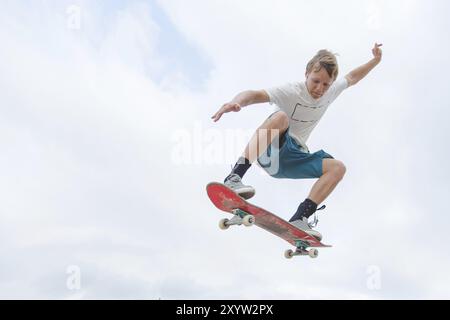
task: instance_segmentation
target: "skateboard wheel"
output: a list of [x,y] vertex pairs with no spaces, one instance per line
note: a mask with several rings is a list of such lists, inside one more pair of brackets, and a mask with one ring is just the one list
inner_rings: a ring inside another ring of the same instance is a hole
[[286,250],[284,254],[285,258],[290,259],[292,258],[294,254],[293,250],[289,249],[287,250]]
[[223,220],[222,218],[219,222],[219,228],[223,230],[225,230],[229,228],[228,221],[229,223],[229,219],[225,218]]
[[308,253],[311,258],[317,258],[319,253],[320,252],[316,249],[310,249]]
[[255,219],[253,215],[247,215],[242,219],[242,223],[246,226],[251,226],[255,223]]

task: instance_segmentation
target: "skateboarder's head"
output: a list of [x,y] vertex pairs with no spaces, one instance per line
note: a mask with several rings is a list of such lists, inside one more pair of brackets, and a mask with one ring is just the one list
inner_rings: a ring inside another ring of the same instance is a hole
[[306,78],[306,82],[307,88],[310,94],[314,99],[318,99],[323,96],[328,89],[331,85],[336,79],[339,71],[337,62],[336,55],[331,52],[327,50],[320,50],[309,62],[307,65],[305,74]]

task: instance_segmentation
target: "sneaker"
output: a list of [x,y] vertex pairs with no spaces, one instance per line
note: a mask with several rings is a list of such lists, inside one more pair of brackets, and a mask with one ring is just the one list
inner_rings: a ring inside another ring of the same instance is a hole
[[322,239],[322,235],[317,231],[312,229],[309,224],[308,221],[308,219],[304,217],[305,218],[298,219],[292,222],[290,222],[291,224],[305,232],[314,237],[319,241],[323,240]]
[[249,199],[255,195],[255,190],[253,187],[244,185],[241,180],[240,176],[236,174],[230,174],[232,175],[228,176],[224,183],[225,185],[234,191],[240,196],[245,199]]

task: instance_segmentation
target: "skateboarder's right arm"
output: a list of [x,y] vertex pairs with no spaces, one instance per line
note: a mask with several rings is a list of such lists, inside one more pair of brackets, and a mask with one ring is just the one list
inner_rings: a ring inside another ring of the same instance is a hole
[[260,90],[258,91],[254,90],[245,91],[240,93],[230,102],[224,104],[211,118],[216,122],[220,119],[223,114],[231,111],[236,112],[240,111],[242,108],[253,104],[269,102],[270,98],[265,90]]

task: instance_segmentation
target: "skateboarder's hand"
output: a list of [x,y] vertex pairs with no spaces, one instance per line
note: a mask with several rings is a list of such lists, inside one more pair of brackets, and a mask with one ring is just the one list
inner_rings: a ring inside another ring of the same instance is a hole
[[381,44],[375,43],[375,45],[373,49],[372,50],[373,55],[375,60],[379,62],[382,58],[382,50],[379,48],[383,45]]
[[237,103],[225,103],[219,110],[219,111],[214,114],[211,118],[216,122],[220,119],[223,114],[226,113],[233,111],[233,112],[237,112],[241,110],[241,105]]

